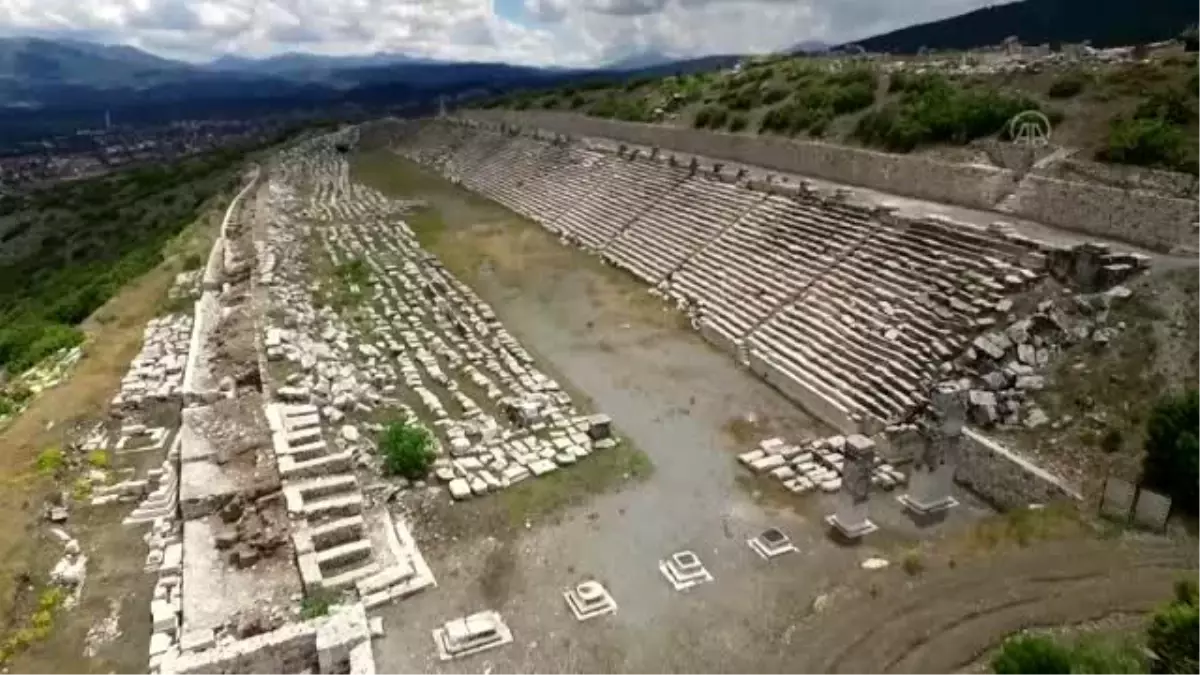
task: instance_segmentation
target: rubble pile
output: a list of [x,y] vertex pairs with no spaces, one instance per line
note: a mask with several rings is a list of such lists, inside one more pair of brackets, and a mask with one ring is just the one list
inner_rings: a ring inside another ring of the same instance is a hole
[[1131,292],[1126,286],[1115,286],[1106,291],[1090,294],[1067,294],[1038,303],[1035,313],[1012,321],[1005,326],[978,336],[957,360],[947,365],[947,370],[955,376],[959,387],[968,391],[970,421],[981,428],[1001,426],[1035,429],[1052,422],[1048,416],[1033,400],[1033,394],[1046,387],[1046,372],[1063,350],[1082,343],[1104,346],[1126,328],[1124,322],[1110,322],[1110,309],[1113,303],[1128,298]]

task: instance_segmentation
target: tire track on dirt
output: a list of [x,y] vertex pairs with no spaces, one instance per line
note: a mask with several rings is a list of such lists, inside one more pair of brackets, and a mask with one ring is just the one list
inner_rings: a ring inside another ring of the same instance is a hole
[[[806,646],[796,670],[807,672],[947,672],[972,661],[1009,634],[1027,627],[1085,622],[1118,612],[1145,612],[1169,598],[1171,586],[1183,573],[1196,570],[1196,551],[1168,542],[1072,542],[1050,543],[1037,548],[999,553],[953,569],[929,572],[888,597],[863,598],[828,609],[813,620],[802,642]],[[898,585],[906,582],[892,577]]]

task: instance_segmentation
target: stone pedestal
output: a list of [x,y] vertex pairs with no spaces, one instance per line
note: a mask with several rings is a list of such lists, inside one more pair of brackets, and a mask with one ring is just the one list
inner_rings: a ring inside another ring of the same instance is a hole
[[582,582],[573,588],[564,591],[563,596],[576,619],[580,621],[584,621],[601,616],[616,613],[617,605],[605,587],[597,581],[591,580]]
[[440,660],[449,660],[473,654],[512,642],[512,633],[496,611],[485,611],[447,622],[432,632],[435,644]]
[[690,551],[682,551],[674,554],[669,558],[659,562],[659,570],[671,584],[675,590],[680,591],[712,580],[712,576],[703,565],[696,554]]
[[785,533],[775,528],[769,528],[756,537],[746,540],[749,547],[757,554],[764,559],[769,559],[792,552],[797,550]]
[[875,455],[874,441],[860,434],[853,434],[847,437],[844,452],[843,484],[839,494],[836,511],[825,519],[827,524],[848,539],[856,540],[879,529],[868,517],[868,502]]
[[914,516],[929,516],[941,513],[958,505],[957,500],[952,496],[953,480],[959,459],[962,429],[966,412],[966,393],[949,384],[938,385],[933,394],[931,402],[932,417],[926,430],[926,442],[916,461],[910,477],[909,491],[897,498]]

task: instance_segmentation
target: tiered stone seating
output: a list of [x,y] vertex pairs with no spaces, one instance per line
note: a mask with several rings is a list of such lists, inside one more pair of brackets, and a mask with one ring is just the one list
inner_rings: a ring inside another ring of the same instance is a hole
[[468,158],[467,162],[474,162],[473,167],[469,172],[463,175],[463,181],[465,186],[483,195],[494,198],[495,184],[508,172],[520,153],[521,148],[519,139],[505,136],[498,142],[491,138],[484,150],[471,150],[472,156],[477,152],[481,154],[478,159]]
[[546,165],[546,170],[529,181],[521,193],[520,199],[526,204],[531,217],[550,228],[563,214],[579,205],[580,201],[602,184],[609,174],[611,159],[597,152],[568,146],[564,147],[551,147],[542,160]]
[[507,169],[494,179],[490,197],[514,211],[532,219],[539,220],[525,196],[528,188],[545,172],[553,166],[545,161],[545,157],[552,154],[552,145],[542,141],[529,139],[523,139],[514,145]]
[[686,170],[651,160],[613,158],[609,163],[610,169],[606,180],[582,200],[577,207],[564,213],[554,225],[565,232],[575,236],[591,249],[599,249],[609,242],[629,223],[686,177]]
[[924,399],[923,388],[933,379],[938,366],[957,353],[998,302],[1036,275],[1006,261],[1019,259],[1028,250],[1000,236],[932,219],[913,222],[849,203],[802,195],[795,198],[753,191],[652,160],[628,158],[574,145],[559,145],[535,139],[470,130],[477,138],[460,146],[452,162],[464,166],[481,192],[602,254],[609,261],[627,269],[690,308],[701,332],[736,354],[756,372],[843,430],[857,430],[861,419],[891,420],[904,416]]
[[497,161],[497,155],[512,142],[513,138],[507,134],[481,133],[476,140],[465,143],[447,162],[447,169],[462,180],[465,185],[474,189],[477,174],[482,171],[486,174],[487,168],[499,169],[503,166]]
[[656,203],[611,243],[605,252],[605,257],[632,272],[652,285],[656,285],[693,255],[761,201],[763,194],[700,176],[695,176],[686,180]]
[[774,310],[790,299],[867,234],[872,226],[865,218],[840,218],[813,202],[768,195],[758,206],[677,271],[670,289],[672,296],[701,306],[700,321],[711,337],[732,347]]
[[975,316],[993,310],[1003,293],[1026,280],[1002,259],[1004,248],[986,239],[929,224],[879,224],[872,236],[806,288],[801,297],[759,328],[747,341],[753,359],[757,357],[851,411],[864,411],[883,420],[899,417],[921,401],[922,388],[940,364],[960,348]]

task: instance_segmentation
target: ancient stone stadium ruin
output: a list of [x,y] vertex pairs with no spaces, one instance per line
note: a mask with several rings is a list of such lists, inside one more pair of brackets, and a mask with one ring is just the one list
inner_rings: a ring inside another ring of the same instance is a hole
[[[727,622],[786,636],[813,648],[796,667],[825,671],[855,662],[844,644],[863,617],[836,611],[838,569],[877,575],[902,553],[888,537],[912,543],[959,533],[999,511],[1083,500],[1082,489],[992,436],[998,427],[1034,430],[1053,423],[1034,400],[1052,364],[1073,344],[1104,345],[1125,328],[1104,318],[1154,260],[1145,250],[1073,236],[1043,239],[1002,221],[983,226],[899,207],[848,188],[823,186],[752,164],[462,117],[385,120],[309,138],[276,152],[244,177],[201,271],[178,278],[173,292],[193,306],[152,321],[111,405],[115,422],[88,429],[76,445],[145,461],[89,494],[93,507],[120,505],[124,527],[145,531],[144,571],[153,575],[146,668],[152,673],[549,671],[784,667],[795,655],[782,649],[777,661],[741,661],[744,646],[690,643]],[[530,329],[500,290],[482,285],[436,253],[416,221],[435,198],[389,196],[362,178],[355,155],[369,150],[412,164],[441,190],[469,191],[528,221],[565,256],[591,255],[652,303],[646,314],[682,318],[675,339],[703,372],[668,395],[646,395],[620,361],[661,336],[627,318],[555,339],[553,326]],[[633,335],[587,370],[558,358],[607,328]],[[64,531],[67,553],[56,572],[64,586],[82,589],[88,560]],[[1087,572],[1073,592],[1089,599],[1086,617],[1125,607],[1124,598],[1094,595],[1100,572]],[[635,650],[626,632],[674,641],[671,659]],[[934,656],[892,650],[879,658],[916,667],[958,667]],[[731,417],[757,404],[772,413],[735,420],[753,431],[722,433],[712,411]],[[1195,564],[1167,553],[1152,574]],[[873,584],[844,602],[867,603],[881,591]],[[1019,574],[1037,576],[1037,561],[1017,559]],[[643,450],[656,464],[653,477],[636,463]]]

